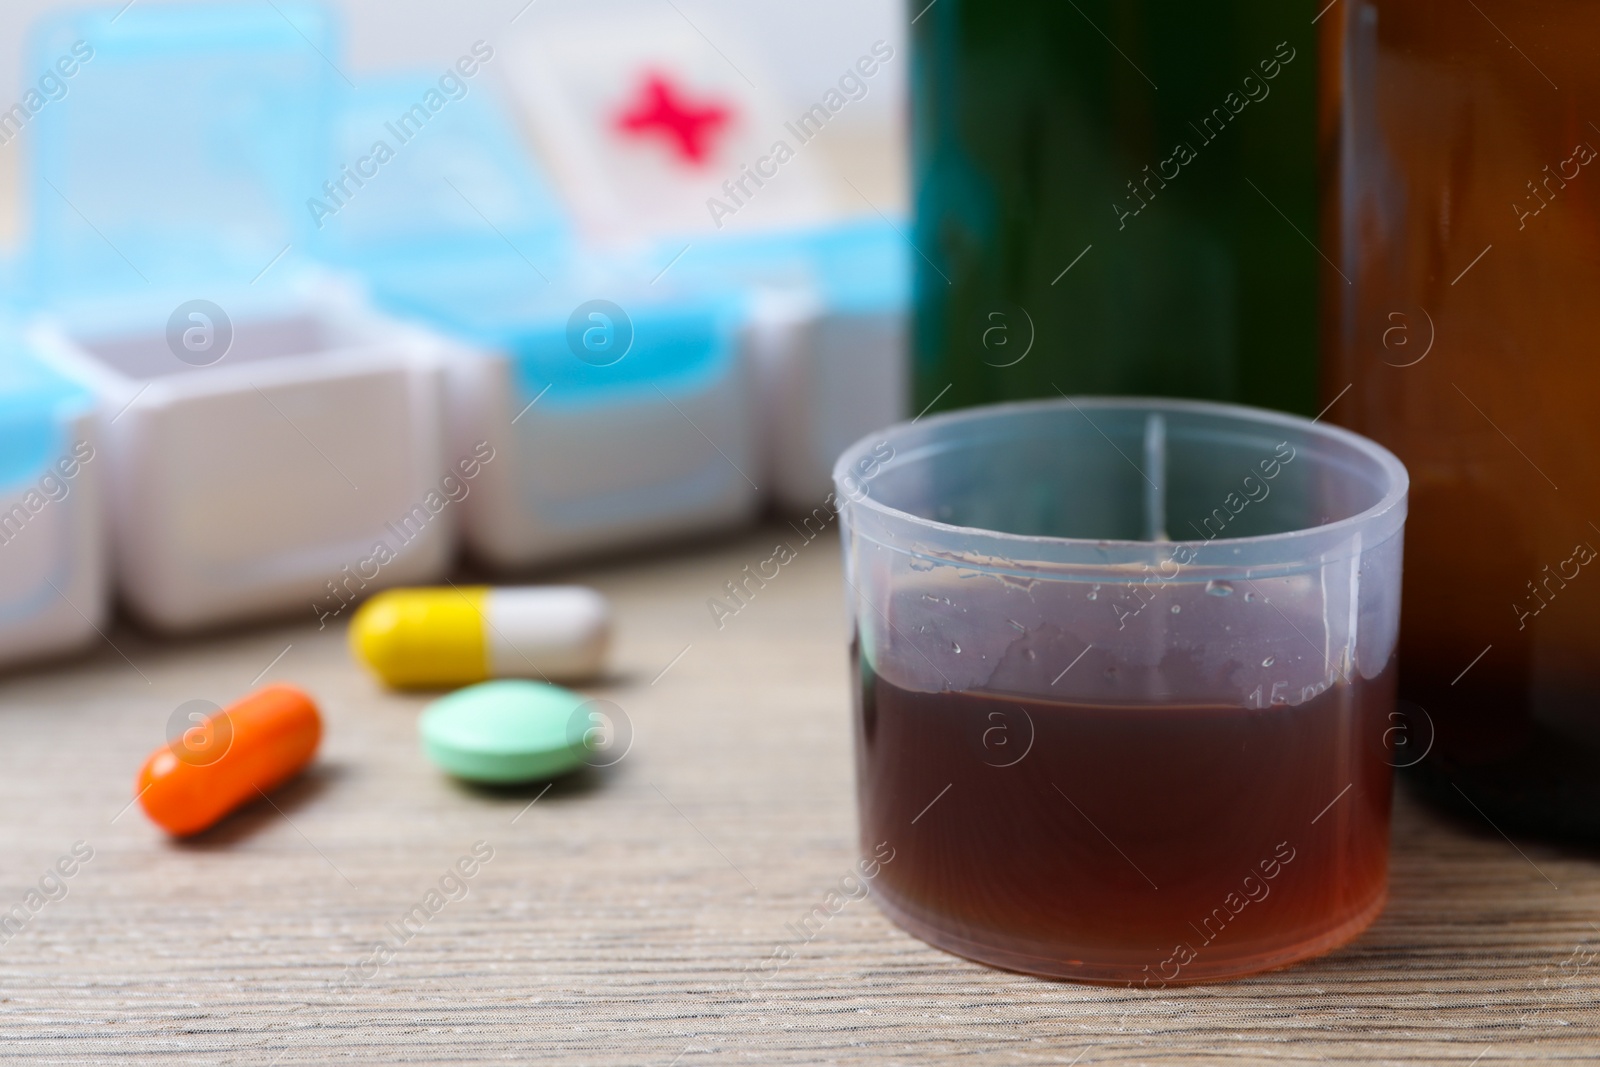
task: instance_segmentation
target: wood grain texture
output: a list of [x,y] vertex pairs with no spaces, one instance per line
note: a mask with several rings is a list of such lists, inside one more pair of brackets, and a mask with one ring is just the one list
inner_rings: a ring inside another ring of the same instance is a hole
[[[672,556],[574,572],[613,597],[620,625],[614,678],[588,691],[619,704],[633,725],[633,749],[616,767],[539,790],[477,791],[442,778],[420,756],[414,719],[427,698],[383,693],[347,659],[342,626],[286,625],[167,643],[121,628],[91,657],[0,681],[0,799],[4,812],[0,911],[17,903],[78,840],[95,853],[0,950],[0,1058],[38,1063],[244,1063],[384,1062],[693,1065],[698,1063],[1057,1064],[1391,1063],[1452,1065],[1600,1061],[1600,872],[1592,858],[1446,821],[1402,797],[1397,807],[1390,906],[1355,944],[1317,961],[1237,983],[1155,992],[1058,984],[986,969],[928,948],[891,926],[867,899],[846,906],[770,978],[760,967],[855,861],[845,621],[836,542],[817,539],[718,631],[705,599],[793,532],[782,526]],[[307,687],[323,704],[328,732],[316,770],[190,844],[167,841],[129,802],[134,774],[179,704],[195,698],[225,703],[249,690],[261,676]],[[345,978],[479,840],[494,857],[371,977]]]

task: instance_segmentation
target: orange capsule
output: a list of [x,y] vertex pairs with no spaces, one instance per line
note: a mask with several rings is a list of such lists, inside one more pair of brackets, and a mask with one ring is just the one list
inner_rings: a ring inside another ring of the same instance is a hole
[[138,798],[149,818],[173,835],[186,836],[210,827],[234,809],[289,780],[309,763],[321,739],[322,726],[317,706],[305,692],[287,685],[270,685],[211,715],[200,718],[178,738],[156,750],[146,761],[137,779]]

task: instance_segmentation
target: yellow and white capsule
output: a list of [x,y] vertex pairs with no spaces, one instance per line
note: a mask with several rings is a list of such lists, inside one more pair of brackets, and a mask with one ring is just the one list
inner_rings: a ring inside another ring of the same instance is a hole
[[361,606],[350,624],[351,652],[389,686],[399,688],[440,688],[471,684],[493,678],[516,677],[570,681],[594,676],[602,670],[610,634],[610,612],[606,600],[595,590],[579,586],[514,587],[399,588],[379,593]]

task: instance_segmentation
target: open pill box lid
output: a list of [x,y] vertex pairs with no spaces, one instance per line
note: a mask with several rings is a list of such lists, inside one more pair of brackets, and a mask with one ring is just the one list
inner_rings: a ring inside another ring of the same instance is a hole
[[[439,88],[439,75],[428,71],[372,79],[347,98],[339,117],[341,153],[349,160],[371,159],[381,172],[324,221],[320,242],[329,259],[360,274],[377,304],[394,314],[422,321],[482,350],[504,353],[512,365],[512,378],[525,402],[551,388],[543,402],[553,408],[622,402],[690,389],[728,373],[737,356],[737,335],[748,298],[738,292],[686,290],[620,253],[588,253],[577,242],[566,213],[487,81],[461,79],[467,94],[447,101],[402,145],[396,120]],[[616,332],[620,355],[579,354],[582,331],[597,325]],[[614,304],[623,314],[593,308],[605,319],[590,319],[588,306],[599,299]],[[375,143],[380,140],[396,150],[388,163],[376,164]]]
[[362,80],[355,92],[344,93],[336,122],[334,182],[344,182],[341,200],[321,196],[316,229],[319,245],[329,260],[359,271],[376,290],[426,288],[453,264],[511,257],[507,264],[538,285],[537,264],[552,270],[551,252],[568,247],[573,236],[564,208],[537,167],[484,72],[465,78],[457,70],[417,71]]
[[305,201],[320,189],[330,154],[332,60],[337,53],[333,21],[321,6],[294,0],[129,5],[70,12],[44,20],[32,36],[30,70],[76,70],[31,126],[35,137],[30,189],[35,226],[28,251],[36,301],[52,307],[123,303],[145,310],[177,294],[180,300],[231,287],[275,288],[290,272],[279,260],[307,249],[312,220]]

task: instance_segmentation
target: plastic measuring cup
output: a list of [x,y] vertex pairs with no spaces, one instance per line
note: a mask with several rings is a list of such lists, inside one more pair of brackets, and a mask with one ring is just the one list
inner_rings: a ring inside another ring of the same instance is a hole
[[1000,405],[922,419],[860,440],[835,467],[856,673],[858,791],[864,852],[880,858],[872,884],[880,906],[905,929],[940,948],[1004,968],[1089,981],[1158,985],[1235,977],[1321,953],[1355,937],[1385,902],[1391,770],[1408,725],[1394,714],[1394,664],[1408,475],[1392,453],[1350,432],[1301,418],[1236,406],[1168,400],[1100,398]]

